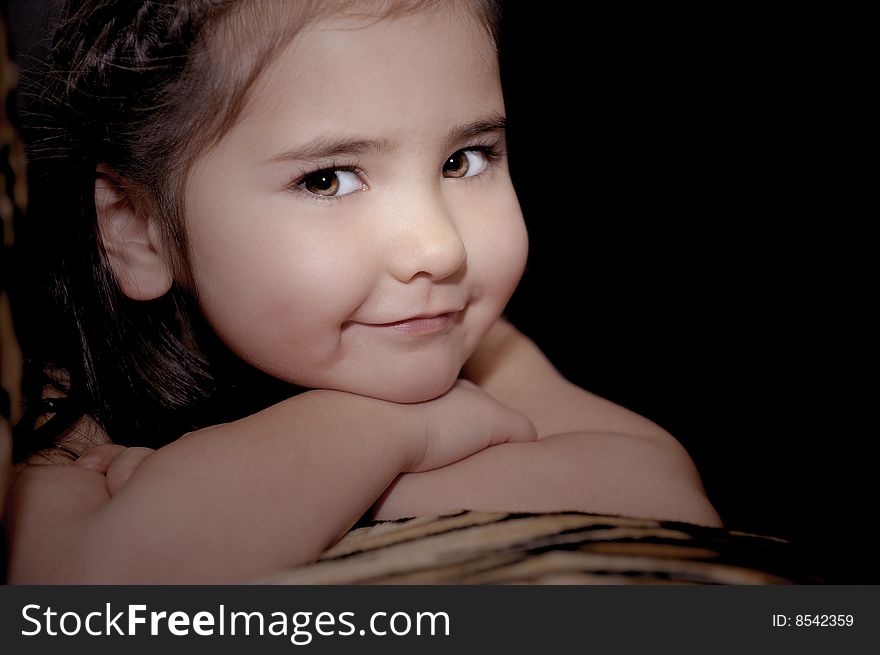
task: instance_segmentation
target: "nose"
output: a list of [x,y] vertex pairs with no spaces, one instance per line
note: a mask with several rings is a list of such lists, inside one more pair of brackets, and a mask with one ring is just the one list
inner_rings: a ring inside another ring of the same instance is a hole
[[463,268],[467,259],[467,252],[452,213],[441,196],[427,199],[423,197],[412,202],[412,208],[402,212],[389,254],[389,267],[393,276],[403,282],[408,282],[419,275],[425,275],[436,281],[448,278]]

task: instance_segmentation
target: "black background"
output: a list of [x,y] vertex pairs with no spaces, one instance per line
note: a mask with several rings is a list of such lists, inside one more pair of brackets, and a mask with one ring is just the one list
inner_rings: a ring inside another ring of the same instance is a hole
[[805,30],[790,16],[670,12],[668,8],[635,11],[633,7],[548,11],[543,4],[506,2],[501,66],[508,112],[511,171],[529,229],[531,249],[527,273],[506,314],[534,339],[566,377],[587,389],[650,418],[676,436],[695,460],[709,495],[728,527],[790,538],[807,549],[822,570],[849,582],[878,582],[877,566],[869,562],[868,534],[877,517],[871,468],[877,429],[866,413],[874,395],[876,350],[868,338],[868,310],[877,293],[868,290],[867,211],[855,209],[843,178],[840,143],[848,138],[846,86],[829,55],[834,47],[819,30]]

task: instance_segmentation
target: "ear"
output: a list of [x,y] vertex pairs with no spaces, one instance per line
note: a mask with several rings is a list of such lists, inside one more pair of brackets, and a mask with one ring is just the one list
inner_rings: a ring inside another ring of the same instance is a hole
[[95,185],[95,204],[100,236],[112,270],[121,289],[126,296],[136,300],[151,300],[159,297],[170,289],[173,277],[162,256],[162,245],[154,222],[138,207],[122,179],[107,168],[99,166],[96,172]]

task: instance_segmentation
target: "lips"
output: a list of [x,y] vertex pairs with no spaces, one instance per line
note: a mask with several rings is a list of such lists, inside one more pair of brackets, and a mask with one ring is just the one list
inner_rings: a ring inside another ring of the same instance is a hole
[[[420,313],[396,318],[380,314],[374,317],[368,316],[363,317],[363,319],[356,321],[364,325],[375,327],[391,327],[413,322],[436,319],[445,317],[452,318],[457,314],[463,311],[467,307],[467,303],[459,303],[435,306],[436,308],[430,308]],[[393,320],[382,320],[387,318],[393,318]]]
[[398,326],[419,321],[430,321],[434,319],[449,318],[459,310],[450,310],[443,312],[417,315],[400,320],[387,323],[372,323],[368,324],[377,327],[391,327]]
[[382,334],[408,335],[410,337],[435,336],[449,332],[455,324],[455,316],[465,308],[459,307],[448,310],[436,312],[427,312],[390,322],[362,322],[363,325]]

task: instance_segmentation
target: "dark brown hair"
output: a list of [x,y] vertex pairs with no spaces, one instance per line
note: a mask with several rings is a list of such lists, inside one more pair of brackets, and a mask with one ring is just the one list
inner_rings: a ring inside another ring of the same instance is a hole
[[[80,415],[92,416],[117,443],[160,447],[187,431],[243,416],[300,391],[254,370],[231,354],[204,323],[192,285],[183,219],[183,188],[191,163],[232,127],[246,102],[248,90],[275,55],[309,21],[341,13],[373,21],[408,12],[444,9],[442,1],[418,0],[347,2],[339,0],[146,0],[135,2],[89,0],[66,2],[46,66],[24,85],[23,129],[28,147],[31,197],[26,229],[20,240],[30,267],[21,277],[29,286],[22,294],[34,309],[19,319],[26,362],[24,388],[29,407],[16,430],[14,455],[17,460],[53,443]],[[95,170],[99,164],[111,169],[126,183],[131,199],[157,223],[176,278],[171,291],[155,301],[137,302],[120,292],[101,247],[94,205]],[[499,3],[493,0],[462,1],[498,44]],[[37,430],[36,418],[48,409],[41,400],[47,382],[61,388],[63,399],[51,402],[54,418]]]

